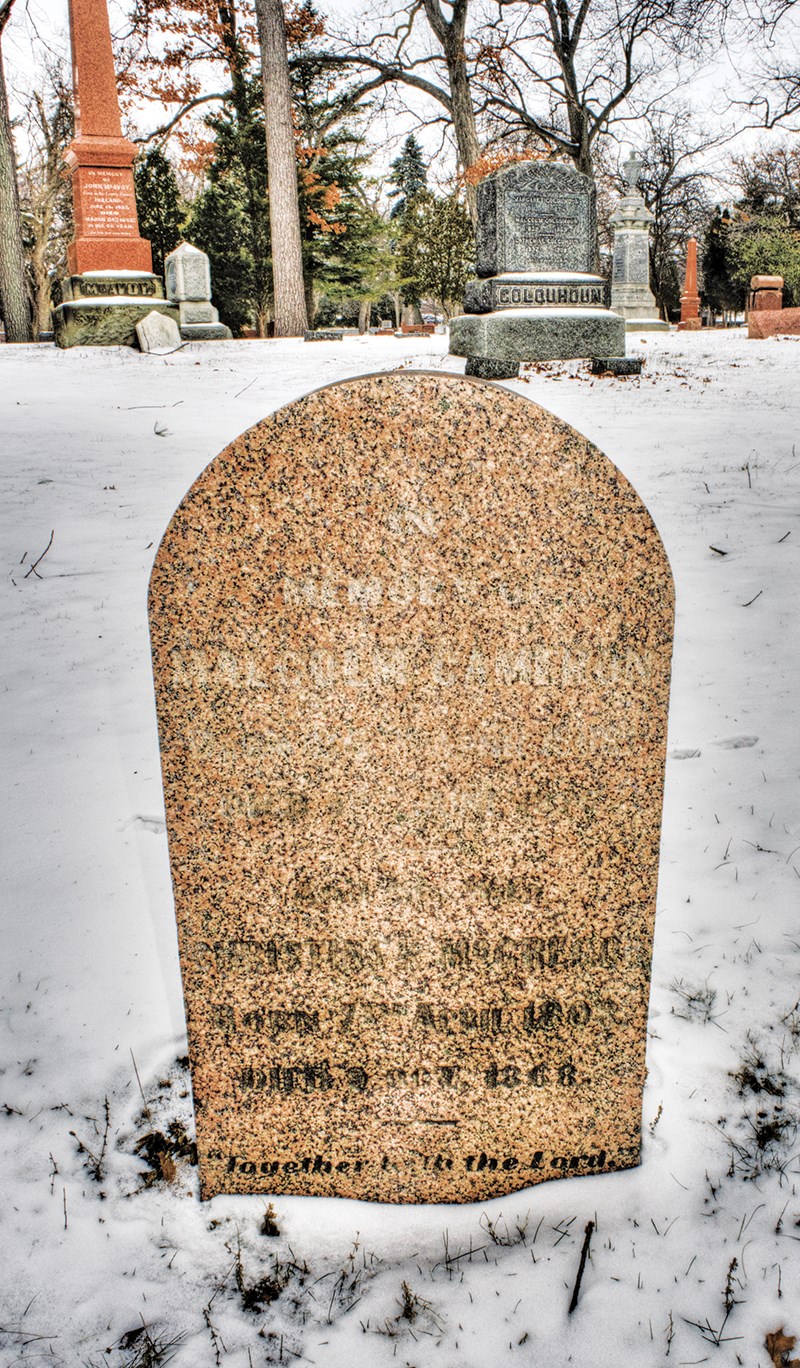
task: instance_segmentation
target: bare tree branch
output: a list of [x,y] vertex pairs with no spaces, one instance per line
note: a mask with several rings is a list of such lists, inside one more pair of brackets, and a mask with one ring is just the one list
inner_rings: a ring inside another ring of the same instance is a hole
[[231,89],[226,91],[216,92],[199,96],[183,104],[172,118],[148,134],[136,137],[131,140],[137,144],[148,144],[160,138],[165,138],[185,115],[198,106],[214,101],[221,102],[231,98]]

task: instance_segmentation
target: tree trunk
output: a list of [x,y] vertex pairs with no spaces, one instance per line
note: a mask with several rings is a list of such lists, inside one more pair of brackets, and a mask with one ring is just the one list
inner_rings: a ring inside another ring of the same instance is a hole
[[[460,171],[465,173],[480,157],[481,151],[477,134],[474,108],[470,89],[465,47],[465,33],[469,0],[453,0],[451,21],[447,22],[438,0],[423,0],[427,19],[442,47],[447,67],[453,125]],[[467,183],[465,187],[467,206],[473,226],[477,226],[477,191],[475,186]]]
[[49,272],[45,256],[47,239],[44,235],[44,224],[37,224],[37,240],[34,245],[31,257],[31,269],[33,277],[33,288],[34,336],[38,338],[39,333],[50,330],[52,325],[52,309]]
[[31,340],[30,310],[27,295],[15,156],[3,70],[2,51],[0,46],[0,291],[7,342],[27,342]]
[[363,335],[367,330],[370,324],[372,304],[370,300],[362,299],[359,305],[358,328],[359,334]]
[[274,303],[275,337],[302,336],[308,326],[303,276],[297,177],[285,20],[281,0],[256,0],[265,113]]
[[[452,62],[448,55],[448,68],[452,98],[453,124],[462,172],[467,170],[480,158],[480,146],[478,140],[464,52],[463,48]],[[473,227],[477,227],[477,186],[466,181],[465,186],[466,204]]]

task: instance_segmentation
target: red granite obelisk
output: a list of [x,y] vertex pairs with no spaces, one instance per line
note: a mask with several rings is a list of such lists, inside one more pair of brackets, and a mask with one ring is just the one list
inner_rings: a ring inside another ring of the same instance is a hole
[[698,330],[702,327],[699,315],[700,300],[697,287],[697,242],[695,238],[689,238],[687,246],[685,277],[683,292],[681,296],[681,319],[678,325],[679,330]]
[[69,0],[69,8],[76,120],[75,137],[65,157],[71,169],[75,218],[75,238],[67,250],[70,275],[79,275],[89,271],[152,271],[151,245],[139,233],[132,168],[137,149],[122,134],[108,12],[106,0]]

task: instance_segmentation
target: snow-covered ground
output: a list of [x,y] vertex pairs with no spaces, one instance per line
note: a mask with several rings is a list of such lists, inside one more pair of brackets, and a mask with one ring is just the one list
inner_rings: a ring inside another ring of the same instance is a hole
[[[592,379],[584,363],[540,366],[512,385],[586,433],[622,468],[650,509],[672,560],[678,603],[644,1126],[644,1164],[626,1173],[548,1183],[483,1206],[386,1207],[340,1200],[277,1199],[265,1233],[265,1197],[197,1199],[181,995],[162,804],[146,615],[146,588],[154,551],[176,505],[198,472],[241,430],[310,389],[361,373],[398,366],[463,371],[442,338],[193,344],[163,358],[125,350],[0,347],[0,449],[2,456],[3,999],[0,1008],[0,1363],[145,1368],[171,1360],[178,1368],[258,1368],[264,1364],[484,1368],[491,1364],[631,1368],[708,1363],[763,1368],[784,1362],[774,1331],[800,1336],[800,839],[797,705],[800,656],[796,611],[800,541],[800,339],[749,342],[741,333],[633,336],[628,347],[648,358],[641,379]],[[567,1312],[588,1220],[597,1223],[576,1311]]]

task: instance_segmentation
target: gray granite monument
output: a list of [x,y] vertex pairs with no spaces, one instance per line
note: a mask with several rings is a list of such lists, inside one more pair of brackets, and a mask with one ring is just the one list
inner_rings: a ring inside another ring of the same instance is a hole
[[450,352],[467,358],[466,374],[487,378],[508,378],[518,375],[519,362],[580,357],[604,357],[625,355],[625,331],[622,319],[606,307],[606,284],[595,268],[595,190],[589,177],[560,163],[524,162],[505,167],[485,178],[478,186],[477,279],[468,283],[464,299],[465,314],[451,321]]
[[660,317],[650,286],[649,226],[655,218],[636,189],[642,163],[632,154],[622,168],[628,191],[621,199],[610,221],[614,229],[614,243],[611,300],[611,309],[625,319],[627,330],[648,331],[669,331],[669,326]]
[[211,303],[211,283],[209,259],[207,255],[187,242],[182,242],[178,248],[165,258],[165,279],[167,296],[178,306],[180,331],[183,341],[230,339],[232,335],[228,327],[220,323],[218,311]]

